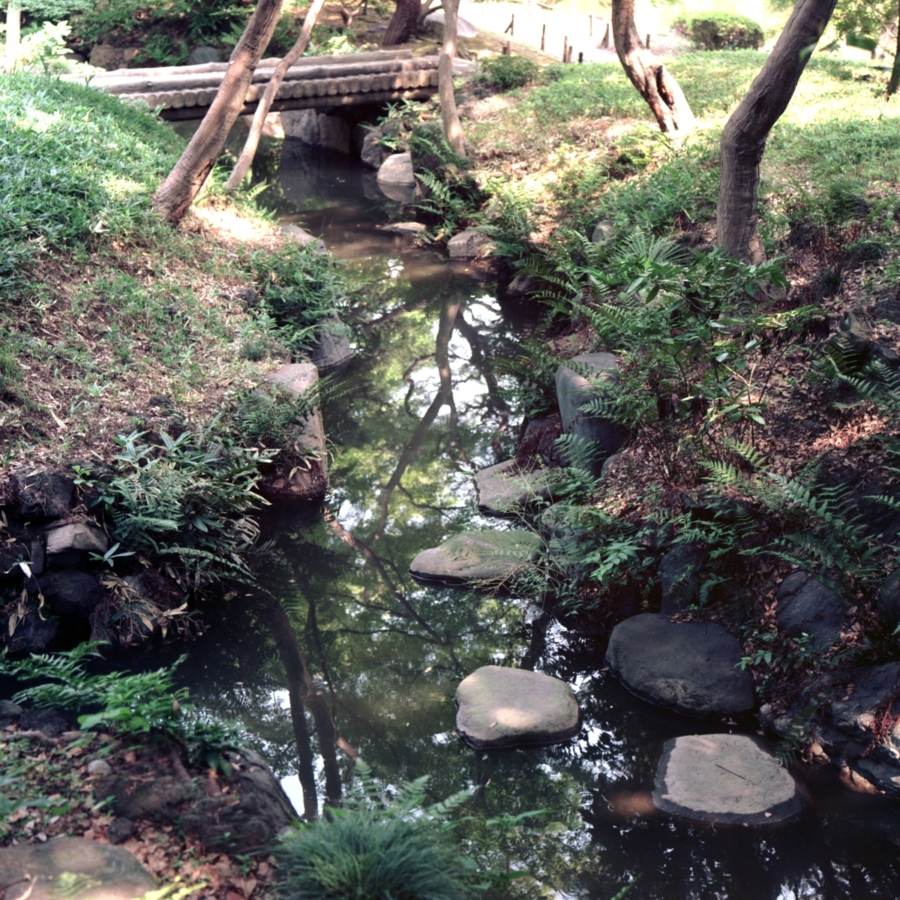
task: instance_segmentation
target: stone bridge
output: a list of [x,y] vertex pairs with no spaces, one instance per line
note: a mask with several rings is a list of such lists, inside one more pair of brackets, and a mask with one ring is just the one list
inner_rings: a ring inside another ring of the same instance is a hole
[[[410,50],[402,50],[304,58],[289,69],[272,106],[272,111],[333,108],[353,105],[376,104],[407,99],[426,99],[438,91],[438,55],[415,57]],[[152,109],[159,108],[161,117],[168,120],[200,119],[204,116],[215,95],[228,67],[227,62],[201,65],[136,69],[121,69],[90,76],[63,76],[65,80],[78,81],[119,96],[127,102],[144,102]],[[243,114],[253,114],[279,59],[267,59],[260,62],[248,92]]]

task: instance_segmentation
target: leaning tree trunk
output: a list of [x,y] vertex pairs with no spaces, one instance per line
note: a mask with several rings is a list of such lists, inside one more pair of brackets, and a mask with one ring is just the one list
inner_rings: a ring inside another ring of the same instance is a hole
[[758,193],[761,161],[770,131],[787,107],[814,48],[836,6],[836,0],[798,0],[789,20],[776,45],[742,101],[729,119],[722,134],[720,156],[721,165],[717,217],[717,245],[739,259],[756,264],[764,261],[765,255],[758,229]]
[[612,0],[612,28],[617,55],[631,81],[650,107],[662,132],[683,135],[694,127],[695,119],[690,107],[679,85],[667,69],[641,41],[634,20],[634,0]]
[[283,0],[260,0],[231,57],[230,64],[214,100],[186,149],[153,198],[153,210],[173,224],[178,224],[184,216],[205,182],[224,146],[230,129],[243,110],[245,97],[256,67],[271,38],[279,18]]
[[459,0],[446,0],[442,50],[439,59],[439,93],[442,121],[445,138],[453,150],[459,155],[465,157],[467,152],[466,143],[456,106],[453,84],[453,60],[456,55],[456,49]]
[[900,85],[900,18],[898,20],[894,61],[888,86],[886,90],[886,100],[895,95]]
[[263,95],[258,104],[245,145],[225,186],[225,190],[232,190],[240,184],[250,167],[256,152],[266,118],[287,72],[300,58],[308,46],[313,28],[325,0],[314,0],[307,13],[301,32],[295,45],[276,67]]
[[396,0],[396,6],[395,11],[387,27],[383,41],[383,46],[392,46],[407,42],[418,25],[419,15],[421,11],[421,0]]

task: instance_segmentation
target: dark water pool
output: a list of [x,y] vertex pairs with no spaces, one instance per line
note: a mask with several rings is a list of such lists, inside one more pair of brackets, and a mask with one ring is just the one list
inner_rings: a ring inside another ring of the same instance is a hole
[[[832,778],[803,779],[811,808],[800,820],[776,829],[699,827],[651,812],[648,798],[663,742],[671,736],[718,729],[660,711],[628,695],[603,669],[604,635],[576,633],[551,620],[526,597],[489,597],[418,587],[406,574],[415,553],[467,528],[511,526],[483,519],[474,511],[472,474],[512,453],[521,416],[513,383],[502,360],[514,359],[525,326],[503,314],[492,289],[468,270],[376,227],[407,212],[379,195],[370,176],[355,163],[287,145],[261,164],[272,181],[271,201],[283,217],[323,236],[330,251],[373,285],[350,302],[343,316],[354,325],[359,352],[353,365],[334,381],[324,410],[331,450],[331,489],[324,514],[296,516],[280,509],[265,517],[273,548],[264,581],[283,606],[343,739],[355,748],[386,786],[430,774],[430,792],[438,799],[467,786],[482,788],[470,805],[476,835],[484,818],[544,811],[497,832],[479,852],[494,863],[532,874],[513,883],[512,896],[606,900],[631,883],[630,898],[718,898],[757,900],[808,898],[895,898],[900,896],[900,816],[893,805],[846,791]],[[209,616],[210,631],[194,645],[184,672],[198,701],[241,720],[276,768],[302,811],[285,675],[270,633],[258,621],[255,598],[248,596]],[[571,683],[584,712],[584,730],[573,743],[547,749],[480,755],[455,739],[453,695],[458,681],[479,665],[524,663]],[[321,803],[326,769],[314,734],[310,740]],[[338,757],[345,790],[353,790],[349,762]]]

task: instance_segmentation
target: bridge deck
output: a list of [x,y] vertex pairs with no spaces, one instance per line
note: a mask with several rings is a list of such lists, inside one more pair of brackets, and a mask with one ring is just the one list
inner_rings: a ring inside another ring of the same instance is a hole
[[[273,110],[321,108],[409,99],[424,99],[436,93],[438,82],[438,56],[413,57],[411,51],[406,50],[305,58],[289,69],[277,95]],[[154,109],[160,108],[162,117],[168,119],[202,118],[216,94],[228,67],[227,63],[129,70],[122,69],[93,76],[64,76],[67,80],[80,81],[107,92],[119,95],[127,102],[142,102]],[[262,60],[247,94],[244,113],[254,112],[279,59]]]

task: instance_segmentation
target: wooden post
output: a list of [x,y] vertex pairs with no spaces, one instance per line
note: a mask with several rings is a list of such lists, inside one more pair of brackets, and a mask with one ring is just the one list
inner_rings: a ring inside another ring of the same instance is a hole
[[568,51],[567,63],[572,63],[574,47],[573,45],[570,45]]
[[502,55],[511,56],[511,42],[507,41],[505,45],[502,49]]
[[646,49],[651,49],[651,35],[648,33],[646,37]]
[[600,45],[602,49],[610,49],[611,23],[607,23],[604,35]]
[[540,48],[542,52],[545,51],[546,29],[546,22],[542,26],[541,44]]
[[565,63],[567,62],[568,50],[568,40],[567,35],[564,39],[564,44],[562,56],[562,62]]
[[593,35],[593,14],[589,15],[589,36],[592,37]]
[[584,62],[584,56],[583,52],[579,52],[578,59],[578,63],[581,64]]

